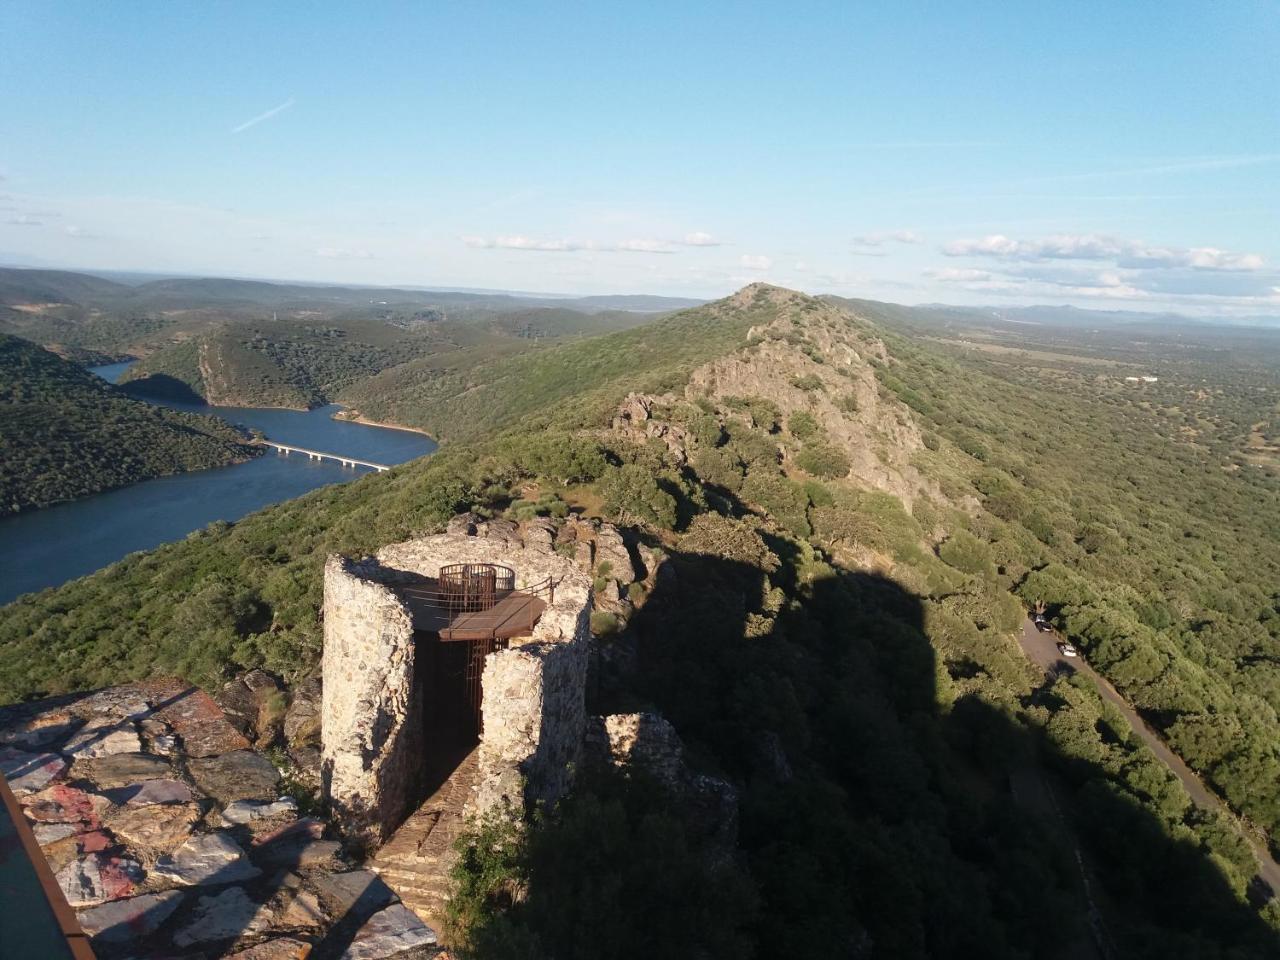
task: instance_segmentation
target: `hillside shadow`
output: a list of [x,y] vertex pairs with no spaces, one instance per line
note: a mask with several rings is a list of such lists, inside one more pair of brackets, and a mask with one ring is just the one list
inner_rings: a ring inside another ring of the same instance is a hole
[[126,394],[135,398],[165,400],[197,405],[206,405],[205,398],[193,390],[186,382],[167,374],[155,373],[118,384],[116,388]]
[[[739,957],[746,940],[763,956],[784,943],[788,956],[1081,958],[1269,956],[1278,948],[1273,932],[1234,894],[1222,872],[1192,839],[1172,836],[1155,816],[1119,790],[1101,766],[1060,755],[1044,735],[964,687],[984,670],[975,660],[939,663],[925,632],[925,601],[883,575],[826,569],[811,582],[787,582],[785,573],[714,555],[674,552],[623,633],[605,642],[629,650],[605,657],[589,714],[660,711],[679,731],[690,767],[734,784],[738,800],[738,859],[755,881],[736,909],[717,899],[717,887],[733,887],[721,870],[681,884],[681,858],[717,862],[713,824],[673,803],[637,796],[660,789],[646,779],[607,772],[582,776],[556,827],[551,817],[531,830],[527,898],[502,919],[503,936],[479,935],[475,957],[542,956],[529,940],[558,957]],[[623,853],[632,863],[598,863],[586,837],[616,837],[657,817],[669,825],[661,835],[675,850],[661,871],[652,836]],[[939,695],[942,676],[961,694],[953,700]],[[584,846],[552,853],[550,843]]]

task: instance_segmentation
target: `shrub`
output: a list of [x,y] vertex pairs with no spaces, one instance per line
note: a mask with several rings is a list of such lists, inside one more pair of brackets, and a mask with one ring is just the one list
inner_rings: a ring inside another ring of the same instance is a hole
[[959,530],[945,541],[939,548],[938,553],[940,558],[949,565],[963,572],[980,576],[994,575],[995,569],[990,550],[986,544],[967,531]]
[[620,631],[620,622],[614,614],[606,611],[593,611],[590,616],[590,628],[594,635],[602,638],[614,635]]
[[807,392],[819,391],[824,389],[824,384],[821,378],[814,374],[809,374],[802,376],[793,376],[790,380],[791,385],[796,388]]
[[808,473],[823,478],[837,478],[846,476],[851,468],[851,462],[848,456],[837,447],[824,443],[813,443],[807,445],[796,457],[796,464]]
[[649,471],[635,464],[625,464],[607,475],[599,486],[606,512],[624,522],[640,521],[671,530],[675,525],[677,518],[677,503],[674,497],[663,489]]
[[788,417],[787,426],[790,433],[798,439],[804,441],[816,435],[819,429],[819,424],[813,415],[804,411],[799,411]]

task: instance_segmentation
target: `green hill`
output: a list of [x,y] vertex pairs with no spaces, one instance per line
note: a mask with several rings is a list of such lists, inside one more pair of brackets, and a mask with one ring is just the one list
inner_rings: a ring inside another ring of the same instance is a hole
[[83,369],[17,337],[0,335],[0,514],[70,499],[152,477],[243,461],[257,453],[233,427],[215,418],[181,413],[134,400]]
[[[1280,909],[1253,881],[1258,865],[1235,818],[1194,806],[1180,783],[1082,676],[1041,676],[1015,640],[1035,600],[1256,830],[1280,830],[1280,608],[1280,498],[1273,473],[1244,467],[1240,424],[1274,415],[1275,367],[1258,348],[1203,353],[1145,335],[1145,354],[1048,331],[1015,343],[976,339],[980,316],[826,300],[756,284],[730,297],[628,331],[493,354],[473,344],[398,364],[340,391],[364,415],[423,426],[447,440],[434,456],[268,508],[7,606],[0,618],[0,700],[173,672],[209,685],[248,665],[303,677],[319,660],[321,567],[328,552],[356,555],[437,528],[460,509],[519,519],[574,508],[608,517],[670,560],[670,576],[628,595],[630,614],[596,622],[600,657],[592,713],[658,710],[676,726],[696,766],[727,780],[737,800],[737,846],[730,856],[706,841],[707,811],[690,811],[644,779],[584,778],[574,797],[515,837],[480,834],[462,864],[454,905],[463,940],[480,956],[737,956],[1072,957],[1103,948],[1125,957],[1273,955]],[[1126,382],[1137,356],[1163,367],[1154,385]]]

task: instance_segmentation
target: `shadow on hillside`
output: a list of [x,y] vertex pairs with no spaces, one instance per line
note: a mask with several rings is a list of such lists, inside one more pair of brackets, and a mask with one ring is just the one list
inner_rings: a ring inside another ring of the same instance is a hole
[[[788,957],[1198,957],[1275,955],[1275,935],[1234,895],[1222,873],[1192,841],[1170,836],[1155,817],[1111,786],[1100,767],[1057,755],[1048,740],[973,694],[940,706],[937,682],[943,670],[962,681],[983,671],[975,662],[939,664],[924,631],[924,602],[894,582],[873,574],[840,572],[804,585],[721,556],[679,553],[669,556],[649,597],[605,655],[591,714],[657,709],[679,730],[690,766],[729,780],[739,791],[739,862],[753,878],[736,909],[716,894],[733,886],[722,869],[689,874],[681,859],[717,862],[695,816],[631,795],[617,774],[583,778],[559,819],[534,828],[529,842],[528,899],[501,921],[503,935],[479,939],[481,957],[540,956],[512,928],[558,957],[738,957],[743,938],[763,957],[784,945]],[[805,602],[782,609],[776,587]],[[611,849],[612,863],[595,856],[601,845]],[[654,789],[637,779],[631,794]],[[646,834],[655,817],[667,827]]]
[[129,380],[117,385],[117,389],[130,396],[145,399],[165,400],[205,406],[205,398],[196,392],[185,382],[175,377],[165,374],[154,373],[137,379]]

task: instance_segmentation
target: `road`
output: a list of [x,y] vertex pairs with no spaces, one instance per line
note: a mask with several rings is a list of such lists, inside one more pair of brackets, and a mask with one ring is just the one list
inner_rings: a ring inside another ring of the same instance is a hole
[[[1066,658],[1058,651],[1059,636],[1053,632],[1039,632],[1029,616],[1019,636],[1019,642],[1026,656],[1050,675],[1060,672],[1073,671],[1091,680],[1103,698],[1115,706],[1124,716],[1135,733],[1172,772],[1182,784],[1193,801],[1202,808],[1220,810],[1237,819],[1225,805],[1146,723],[1109,682],[1080,657]],[[1269,886],[1272,895],[1280,893],[1280,865],[1273,859],[1265,845],[1246,827],[1243,831],[1258,861],[1258,877]]]

